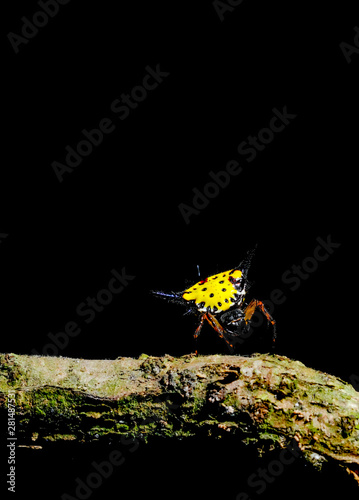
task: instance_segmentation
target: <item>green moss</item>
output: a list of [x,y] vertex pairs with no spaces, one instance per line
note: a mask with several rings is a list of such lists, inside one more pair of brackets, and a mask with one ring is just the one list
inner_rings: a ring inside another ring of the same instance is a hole
[[87,412],[80,412],[80,415],[84,417],[87,417],[93,419],[98,419],[102,417],[104,415],[101,412],[91,411]]
[[358,420],[353,416],[349,416],[351,417],[343,417],[342,416],[340,425],[342,430],[342,436],[345,438],[351,435],[358,426],[359,424]]
[[62,434],[56,433],[51,435],[46,435],[41,439],[52,442],[61,441],[72,441],[77,440],[77,436],[73,434]]
[[264,431],[259,431],[258,434],[259,438],[266,441],[268,440],[272,442],[273,443],[279,443],[283,440],[282,439],[278,434],[278,433],[268,430],[262,430]]
[[56,415],[56,417],[69,418],[77,414],[76,407],[81,399],[81,396],[76,395],[70,391],[64,392],[63,389],[48,387],[50,388],[43,388],[33,392],[31,404],[33,412],[36,414],[43,414],[51,418]]
[[[146,375],[155,375],[155,376],[159,374],[161,370],[165,368],[165,364],[163,360],[161,358],[155,357],[151,357],[146,355],[143,362],[141,363],[140,368]],[[142,359],[144,358],[139,358]]]
[[12,354],[2,354],[0,357],[0,379],[1,383],[0,390],[7,391],[10,387],[19,386],[21,381],[23,377],[20,367],[17,361],[17,356]]
[[106,436],[112,431],[105,427],[94,426],[96,427],[92,427],[87,433],[93,436],[99,435],[97,437]]
[[130,430],[130,426],[124,423],[117,423],[116,422],[115,427],[117,431],[118,432],[122,434],[123,433],[128,433]]

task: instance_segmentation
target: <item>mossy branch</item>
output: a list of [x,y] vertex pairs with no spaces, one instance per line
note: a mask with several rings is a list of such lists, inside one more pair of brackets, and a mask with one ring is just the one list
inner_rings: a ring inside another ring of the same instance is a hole
[[276,355],[256,354],[250,357],[217,355],[208,356],[154,357],[143,355],[137,359],[123,358],[112,360],[92,360],[5,354],[0,356],[0,412],[7,412],[8,394],[16,394],[16,434],[18,446],[40,448],[48,443],[68,440],[86,442],[129,436],[146,439],[153,437],[182,438],[196,435],[217,437],[233,435],[261,450],[284,448],[294,439],[304,458],[318,468],[327,463],[335,463],[343,467],[359,483],[359,393],[349,384],[333,376],[307,367],[300,362]]

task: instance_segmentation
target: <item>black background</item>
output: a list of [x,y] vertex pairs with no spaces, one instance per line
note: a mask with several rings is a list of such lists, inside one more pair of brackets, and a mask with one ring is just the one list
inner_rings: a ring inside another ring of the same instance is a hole
[[[279,329],[275,351],[347,380],[358,371],[356,343],[356,221],[354,210],[358,139],[358,53],[347,63],[339,44],[344,41],[353,44],[358,17],[349,1],[314,8],[310,3],[244,1],[220,20],[212,2],[178,3],[167,2],[93,3],[72,0],[16,53],[7,38],[9,31],[21,35],[22,15],[30,19],[40,8],[36,2],[12,2],[7,15],[2,37],[5,54],[3,66],[4,141],[1,181],[1,238],[0,248],[1,352],[42,353],[50,342],[48,334],[63,331],[68,321],[76,321],[82,330],[59,354],[72,357],[91,358],[189,353],[195,350],[192,334],[198,321],[178,306],[151,297],[150,290],[179,291],[197,280],[197,264],[203,277],[234,267],[256,243],[258,247],[249,278],[254,282],[249,298],[268,299],[273,289],[281,289],[287,300],[272,311]],[[125,463],[90,498],[122,498],[128,490],[133,498],[178,496],[214,498],[213,483],[221,485],[221,497],[232,499],[245,489],[255,498],[315,497],[319,491],[332,495],[333,485],[342,484],[343,497],[354,498],[351,486],[342,475],[318,476],[299,462],[290,467],[261,496],[248,489],[247,478],[260,464],[248,451],[225,442],[208,442],[199,439],[189,443],[152,443],[127,454]],[[18,491],[59,499],[64,492],[74,495],[76,477],[87,477],[93,461],[108,458],[109,449],[65,449],[63,453],[18,451]],[[116,127],[60,184],[51,165],[55,160],[64,164],[67,146],[75,147],[83,138],[81,130],[97,128],[102,118],[110,118]],[[210,179],[209,172],[223,170],[229,160],[237,160],[244,170],[186,224],[177,206],[181,203],[191,205],[194,187],[202,191]],[[170,73],[123,122],[110,110],[113,101],[142,83],[148,66]],[[108,286],[112,269],[122,270],[136,278],[87,324],[76,312],[78,305]],[[239,144],[269,125],[274,109],[286,109],[297,117],[249,162],[236,151]],[[341,244],[295,291],[283,282],[282,274],[312,256],[320,238]],[[200,353],[227,353],[227,347],[208,326],[204,328],[198,344]],[[239,349],[239,353],[266,352],[271,349],[268,330],[262,328]]]

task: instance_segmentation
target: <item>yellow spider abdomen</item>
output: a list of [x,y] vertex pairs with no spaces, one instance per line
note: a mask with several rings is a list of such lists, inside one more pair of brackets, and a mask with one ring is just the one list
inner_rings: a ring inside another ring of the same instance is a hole
[[185,290],[182,296],[186,301],[194,301],[199,310],[203,312],[210,310],[215,313],[228,310],[239,297],[239,292],[232,281],[239,280],[242,276],[242,272],[237,269],[227,271],[213,275]]

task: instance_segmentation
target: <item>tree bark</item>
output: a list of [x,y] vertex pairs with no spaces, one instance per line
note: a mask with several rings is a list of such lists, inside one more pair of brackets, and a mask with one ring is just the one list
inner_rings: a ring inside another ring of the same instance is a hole
[[262,452],[295,445],[305,459],[320,470],[323,464],[336,464],[342,467],[359,483],[359,393],[349,384],[333,376],[307,367],[300,362],[276,355],[258,354],[248,357],[225,355],[198,356],[190,355],[175,358],[168,355],[157,357],[142,355],[137,359],[121,358],[114,360],[91,360],[6,354],[0,356],[0,412],[11,418],[13,414],[11,399],[15,394],[16,446],[40,448],[51,442],[75,441],[82,443],[129,436],[146,440],[152,437],[181,438],[199,435],[216,437],[233,435]]

